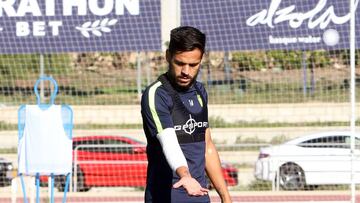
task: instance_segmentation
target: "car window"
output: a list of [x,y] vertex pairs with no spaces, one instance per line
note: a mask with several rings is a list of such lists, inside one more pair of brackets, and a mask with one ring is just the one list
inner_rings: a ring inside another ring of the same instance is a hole
[[[133,152],[132,147],[132,145],[124,141],[120,140],[106,139],[108,140],[103,140],[103,144],[111,146],[107,147],[107,151],[105,152],[114,153],[131,153]],[[116,146],[117,145],[119,146]]]
[[[355,138],[355,149],[360,149],[360,139],[359,138]],[[350,147],[351,141],[351,140],[350,136],[347,136],[346,138],[346,142]]]
[[83,147],[81,146],[88,145],[86,146],[91,145],[97,145],[102,144],[102,140],[83,140],[79,141],[74,141],[73,144],[73,149],[74,149],[80,145],[82,145],[77,149],[85,150],[83,149],[88,149],[88,147]]
[[124,141],[112,139],[99,139],[95,140],[85,140],[77,141],[73,142],[73,148],[74,150],[77,146],[82,145],[77,149],[79,150],[91,152],[115,153],[131,153],[133,152],[132,147],[132,145]]
[[346,135],[342,136],[341,135],[337,136],[328,136],[312,139],[305,141],[299,144],[298,146],[302,147],[311,148],[350,148],[350,137]]

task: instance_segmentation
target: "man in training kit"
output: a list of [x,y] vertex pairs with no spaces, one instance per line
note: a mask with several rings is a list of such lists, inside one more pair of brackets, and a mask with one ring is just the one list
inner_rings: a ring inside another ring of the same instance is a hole
[[206,35],[194,27],[184,26],[176,28],[171,31],[169,47],[166,52],[166,59],[169,65],[168,71],[160,76],[157,80],[146,88],[141,101],[141,110],[143,121],[143,126],[147,139],[147,155],[148,159],[147,184],[145,194],[145,203],[178,203],[210,202],[207,186],[206,172],[214,187],[220,196],[222,202],[227,203],[231,202],[230,194],[225,183],[217,150],[212,141],[208,122],[207,93],[202,83],[196,81],[205,49]]

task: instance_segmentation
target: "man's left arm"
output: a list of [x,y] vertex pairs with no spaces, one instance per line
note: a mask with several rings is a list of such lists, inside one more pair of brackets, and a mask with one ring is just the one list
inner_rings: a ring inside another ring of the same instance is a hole
[[223,203],[231,203],[232,201],[223,176],[222,171],[220,160],[219,156],[211,137],[210,130],[208,127],[206,130],[205,138],[206,142],[206,153],[205,151],[206,164],[205,169],[206,167],[206,172],[208,176],[213,184]]

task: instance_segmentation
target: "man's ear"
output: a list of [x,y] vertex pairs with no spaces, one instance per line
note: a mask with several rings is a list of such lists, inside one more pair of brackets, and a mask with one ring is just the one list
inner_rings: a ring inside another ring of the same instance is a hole
[[166,51],[166,60],[169,64],[171,61],[171,55],[168,49]]

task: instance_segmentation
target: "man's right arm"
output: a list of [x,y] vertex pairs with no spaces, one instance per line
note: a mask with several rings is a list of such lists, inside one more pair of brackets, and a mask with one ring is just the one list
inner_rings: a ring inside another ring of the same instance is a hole
[[162,147],[163,151],[168,163],[174,172],[175,171],[180,178],[178,182],[173,185],[174,188],[184,187],[189,195],[199,196],[206,195],[209,190],[205,188],[201,187],[197,180],[192,177],[189,171],[187,163],[179,144],[176,135],[174,128],[167,128],[157,135],[157,137]]
[[157,138],[159,141],[162,147],[163,152],[168,163],[172,170],[175,171],[180,167],[188,168],[187,162],[185,157],[178,142],[176,134],[174,128],[167,128],[163,130],[158,134],[157,133]]

